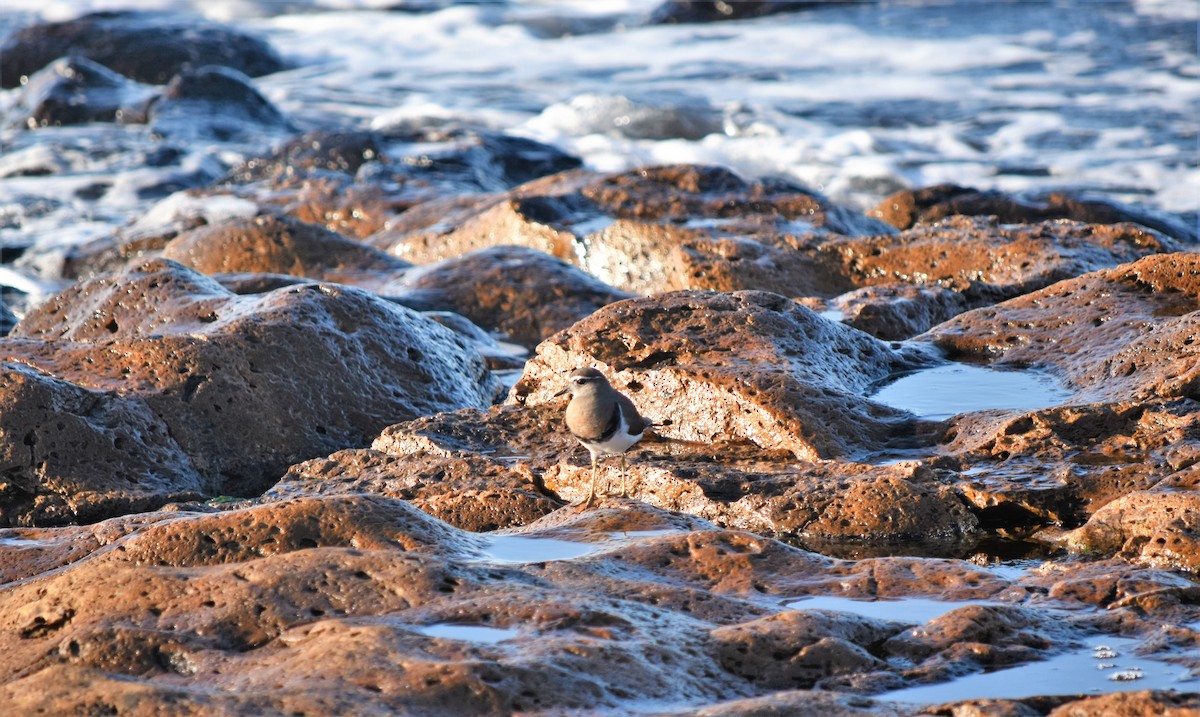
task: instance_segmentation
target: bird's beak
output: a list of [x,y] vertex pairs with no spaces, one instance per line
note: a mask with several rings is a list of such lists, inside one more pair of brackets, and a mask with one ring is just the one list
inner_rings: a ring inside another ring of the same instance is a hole
[[553,397],[559,397],[565,394],[569,391],[569,385],[564,387],[553,395]]

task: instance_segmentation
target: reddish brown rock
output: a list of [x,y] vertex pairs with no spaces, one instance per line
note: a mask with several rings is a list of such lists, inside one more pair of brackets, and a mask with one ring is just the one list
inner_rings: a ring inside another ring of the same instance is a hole
[[439,519],[464,530],[478,532],[527,525],[563,506],[562,502],[544,493],[529,466],[473,453],[464,453],[446,456],[419,451],[402,455],[392,455],[371,449],[354,449],[294,465],[267,496],[285,496],[301,494],[367,493],[403,499]]
[[161,256],[205,274],[240,272],[257,272],[285,274],[376,289],[410,266],[405,262],[315,225],[291,219],[267,215],[215,225],[202,226],[182,233],[169,241],[163,248]]
[[21,29],[6,39],[0,51],[0,86],[11,88],[21,84],[22,79],[59,58],[70,55],[85,57],[133,79],[154,84],[165,84],[180,71],[207,65],[222,65],[235,68],[251,76],[258,76],[282,70],[284,64],[275,52],[262,41],[217,24],[197,22],[196,18],[173,16],[161,13],[127,11],[91,13],[70,21],[37,24]]
[[1125,558],[1151,566],[1200,573],[1200,494],[1191,486],[1183,491],[1166,489],[1137,491],[1122,496],[1108,503],[1093,514],[1086,524],[1064,535],[1061,540],[1073,550],[1118,553]]
[[[122,275],[83,282],[29,313],[2,347],[6,358],[51,374],[69,386],[74,402],[90,392],[106,402],[114,435],[104,434],[113,456],[129,456],[106,470],[130,479],[130,501],[140,486],[155,489],[160,504],[197,490],[252,496],[271,484],[294,462],[366,442],[388,423],[451,408],[488,405],[496,391],[495,379],[464,341],[426,318],[359,290],[333,285],[303,285],[239,298],[211,280],[171,262],[156,260]],[[16,435],[42,435],[52,446],[55,433],[39,427],[40,413],[28,411],[11,416]],[[34,483],[42,493],[54,483],[47,469],[62,470],[71,462],[33,463],[24,491]],[[117,480],[91,463],[77,466],[76,481]],[[145,418],[121,417],[128,406],[144,405]],[[94,434],[84,432],[63,437],[77,443]],[[160,468],[179,455],[173,473]]]
[[612,304],[542,344],[508,400],[524,406],[547,402],[562,386],[568,372],[580,366],[596,365],[653,420],[675,421],[660,432],[673,438],[704,443],[748,440],[768,450],[783,449],[807,460],[881,450],[894,436],[913,437],[913,426],[901,413],[862,398],[869,386],[903,367],[916,365],[922,357],[900,351],[855,330],[827,320],[781,296],[760,292],[721,293],[685,291]]
[[395,297],[404,304],[424,309],[453,311],[467,317],[480,326],[506,335],[507,339],[530,348],[607,305],[631,296],[604,284],[569,264],[538,251],[522,247],[501,246],[483,250],[415,269],[377,291]]
[[1195,693],[1186,693],[1155,691],[1115,693],[1090,697],[1072,702],[1054,709],[1048,717],[1145,717],[1152,715],[1159,717],[1186,717],[1200,713],[1200,697]]
[[[20,710],[68,713],[116,708],[125,714],[264,714],[296,709],[344,713],[556,714],[597,710],[617,715],[644,709],[649,699],[687,708],[676,714],[749,715],[787,709],[789,714],[881,715],[912,714],[878,699],[829,691],[840,686],[874,691],[1044,656],[1100,626],[1151,635],[1158,625],[1118,607],[1099,620],[1088,613],[1031,609],[1018,604],[1038,594],[962,561],[893,558],[854,562],[834,561],[743,532],[717,530],[703,521],[631,503],[607,504],[591,511],[558,510],[519,532],[478,536],[454,529],[398,500],[360,494],[301,498],[206,514],[158,513],[24,536],[57,547],[57,560],[25,565],[31,573],[0,588],[0,699]],[[806,609],[799,594],[852,597],[928,595],[953,599],[1008,599],[1010,604],[959,607],[913,631],[898,600],[896,621],[862,618],[850,610]],[[1181,627],[1173,645],[1155,643],[1152,655],[1167,656],[1187,639]],[[890,652],[918,662],[909,671],[882,658]],[[805,684],[825,685],[824,691],[803,693],[782,690]]]
[[823,678],[848,674],[886,670],[887,664],[866,649],[896,634],[900,625],[843,613],[799,610],[777,613],[757,620],[716,629],[711,633],[723,668],[765,687],[779,689],[810,687]]
[[1081,199],[1058,193],[1052,193],[1039,197],[1019,197],[996,191],[984,191],[953,185],[939,185],[915,190],[901,190],[884,199],[868,215],[882,220],[900,229],[907,229],[918,223],[933,223],[954,215],[994,216],[1001,224],[1030,224],[1057,219],[1065,219],[1092,224],[1117,224],[1125,222],[1138,224],[1180,240],[1194,242],[1199,238],[1194,230],[1179,222],[1151,212],[1098,199]]
[[989,308],[974,310],[936,328],[924,337],[953,356],[996,361],[1009,364],[1049,366],[1061,372],[1077,390],[1076,401],[1138,400],[1200,395],[1196,388],[1200,375],[1200,343],[1195,341],[1200,305],[1200,255],[1186,252],[1150,256],[1129,264],[1080,276]]
[[0,453],[0,525],[56,525],[80,520],[91,521],[114,514],[155,508],[169,500],[193,499],[214,487],[172,438],[170,428],[141,397],[85,388],[10,359],[0,367],[0,435],[5,436]]
[[[633,497],[643,502],[707,519],[719,525],[769,535],[822,551],[846,552],[915,550],[924,553],[961,548],[980,535],[977,521],[958,496],[932,471],[914,464],[891,466],[799,461],[788,451],[765,451],[752,443],[728,441],[707,446],[648,435],[630,453],[626,472]],[[330,457],[337,462],[326,477],[318,460],[294,469],[276,490],[333,491],[367,486],[416,501],[439,517],[443,491],[463,491],[466,505],[474,505],[481,484],[505,497],[497,506],[529,501],[530,483],[562,500],[580,501],[588,494],[591,477],[588,456],[562,426],[562,406],[555,404],[495,407],[485,412],[464,410],[387,427],[369,451]],[[599,491],[616,494],[620,480],[614,463],[603,467]],[[445,485],[421,482],[431,473],[445,481]],[[362,464],[387,466],[384,476]]]
[[675,165],[608,175],[579,171],[566,172],[531,182],[502,195],[465,201],[459,197],[415,207],[370,241],[377,246],[416,263],[426,263],[501,244],[527,246],[574,263],[608,284],[639,293],[687,288],[728,290],[754,288],[791,293],[841,293],[835,277],[827,279],[826,262],[812,251],[813,238],[788,235],[822,229],[847,234],[892,231],[886,224],[866,219],[796,186],[775,182],[748,182],[718,167]]

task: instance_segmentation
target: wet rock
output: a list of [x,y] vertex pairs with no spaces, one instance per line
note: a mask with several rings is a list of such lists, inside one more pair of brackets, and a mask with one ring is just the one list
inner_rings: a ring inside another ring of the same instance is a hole
[[161,13],[125,11],[92,13],[70,21],[39,24],[19,30],[8,38],[0,49],[0,87],[16,87],[27,77],[61,57],[70,55],[87,58],[131,79],[151,84],[165,84],[178,73],[206,65],[224,65],[254,77],[282,70],[284,66],[278,55],[263,41],[217,24]]
[[1110,224],[1131,223],[1140,225],[1178,240],[1192,242],[1200,241],[1200,236],[1194,228],[1172,217],[1102,199],[1078,198],[1059,193],[1030,197],[1019,197],[992,190],[984,191],[947,184],[912,190],[902,190],[886,198],[868,214],[901,229],[907,229],[918,223],[933,223],[954,215],[995,216],[1001,224],[1028,224],[1057,219],[1066,219],[1089,224]]
[[901,413],[862,398],[869,386],[905,366],[914,366],[927,359],[898,349],[827,319],[780,296],[763,292],[727,293],[685,291],[614,303],[540,345],[508,400],[523,406],[549,402],[572,369],[587,365],[599,366],[618,389],[628,392],[645,416],[676,421],[662,432],[672,438],[703,443],[748,440],[767,450],[784,449],[805,460],[877,450],[898,434],[911,438],[914,426]]
[[267,215],[214,225],[203,226],[181,233],[165,244],[161,256],[206,274],[256,272],[291,275],[376,289],[410,266],[406,262],[340,236],[321,227],[292,219]]
[[640,293],[689,288],[728,290],[755,288],[781,292],[835,294],[853,288],[830,270],[837,258],[820,256],[815,247],[820,241],[807,233],[819,229],[846,234],[894,231],[885,224],[854,214],[800,187],[774,180],[749,183],[727,170],[718,167],[675,165],[608,175],[571,171],[530,183],[498,197],[432,202],[401,215],[391,228],[369,239],[374,245],[421,264],[500,244],[522,245],[543,251],[575,264],[614,287]]
[[17,317],[13,313],[11,309],[4,303],[0,300],[0,336],[5,336],[9,334],[18,321]]
[[649,21],[653,24],[697,23],[746,19],[781,13],[794,12],[819,7],[828,3],[809,0],[740,0],[733,2],[725,2],[721,0],[668,0],[653,11]]
[[1177,445],[1183,449],[1196,444],[1188,435],[1194,422],[1195,402],[1181,401],[1148,406],[1138,403],[1100,404],[1058,407],[1030,412],[1001,412],[967,414],[950,419],[943,451],[957,455],[962,476],[956,487],[975,507],[983,524],[993,527],[1018,530],[1050,525],[1078,526],[1102,505],[1128,492],[1149,488],[1176,472],[1180,465],[1171,455]]
[[365,163],[379,160],[385,155],[382,139],[378,133],[365,131],[314,131],[286,140],[265,157],[250,159],[229,174],[225,181],[229,183],[242,183],[267,180],[278,185],[290,179],[330,173],[353,176]]
[[1058,707],[1051,712],[1049,717],[1139,717],[1145,715],[1160,715],[1164,717],[1185,717],[1200,710],[1200,697],[1193,693],[1181,693],[1173,691],[1147,691],[1137,692],[1121,692],[1088,697]]
[[685,97],[657,97],[650,101],[638,101],[621,95],[607,96],[586,94],[573,97],[568,102],[551,105],[529,123],[541,130],[572,136],[600,134],[616,137],[662,140],[677,138],[697,140],[710,134],[723,132],[724,126],[723,118],[719,110]]
[[81,57],[61,58],[34,74],[18,92],[15,104],[5,114],[5,125],[34,129],[41,127],[80,124],[92,122],[144,122],[146,118],[146,106],[155,94],[155,90],[127,79],[96,63]]
[[1088,225],[1062,221],[1003,227],[990,218],[952,217],[936,224],[922,224],[895,235],[833,240],[822,248],[840,259],[840,266],[833,270],[846,277],[846,283],[856,287],[907,284],[931,288],[938,287],[960,293],[968,306],[975,307],[1017,296],[1084,273],[1113,266],[1151,254],[1178,250],[1177,242],[1132,225]]
[[150,106],[149,119],[150,129],[155,135],[177,141],[199,141],[204,140],[249,142],[262,140],[294,132],[295,128],[285,116],[253,87],[247,76],[227,67],[208,65],[182,72],[173,79],[158,99]]
[[211,486],[171,437],[169,426],[140,397],[89,389],[10,360],[0,370],[0,434],[8,437],[0,453],[0,525],[55,525],[78,521],[92,521],[115,514],[155,508],[171,500],[195,499]]
[[163,451],[176,445],[203,478],[206,491],[252,496],[269,485],[292,463],[347,447],[364,445],[383,427],[396,420],[459,407],[488,405],[498,388],[479,356],[461,339],[430,320],[360,290],[334,285],[302,285],[240,298],[209,279],[171,262],[156,260],[118,276],[84,281],[29,313],[2,347],[7,360],[19,361],[86,390],[139,399],[167,429]]
[[505,334],[509,340],[529,348],[609,304],[631,296],[604,284],[570,264],[538,251],[522,247],[500,246],[474,252],[409,271],[401,278],[379,289],[380,293],[395,297],[406,305],[431,310],[453,311],[463,315],[482,327]]
[[1200,572],[1200,496],[1194,492],[1196,485],[1181,491],[1165,489],[1132,492],[1108,503],[1094,513],[1086,524],[1064,535],[1060,540],[1073,550],[1117,554],[1124,558],[1146,565],[1195,573]]
[[372,449],[353,449],[294,465],[266,497],[308,494],[368,493],[406,500],[427,513],[458,528],[479,532],[527,525],[561,507],[564,503],[545,494],[528,466],[471,453],[446,456],[422,451],[403,455],[392,455]]
[[819,611],[787,611],[748,622],[719,628],[711,633],[723,668],[765,687],[779,689],[810,687],[825,677],[887,669],[886,663],[871,654],[867,648],[896,634],[900,625],[842,613]]
[[[521,530],[481,536],[457,530],[398,500],[358,493],[295,498],[211,513],[162,512],[58,531],[23,531],[22,538],[58,546],[57,559],[23,563],[29,570],[48,567],[0,591],[0,696],[21,709],[75,711],[117,704],[131,715],[159,713],[166,702],[185,710],[251,715],[290,709],[348,712],[560,713],[599,709],[616,715],[643,709],[650,698],[693,707],[672,714],[913,714],[881,700],[831,691],[779,691],[801,684],[841,684],[874,691],[1049,655],[1105,620],[1133,634],[1152,628],[1133,611],[1116,609],[1103,619],[1012,604],[963,606],[910,631],[914,621],[869,619],[844,611],[804,609],[794,595],[933,595],[953,599],[1027,599],[1029,594],[989,571],[960,561],[889,558],[850,563],[823,558],[749,533],[716,529],[703,521],[632,503],[606,504],[592,511],[558,510]],[[900,653],[919,663],[912,669],[901,668]],[[0,554],[16,550],[4,534]]]
[[996,364],[1045,366],[1060,372],[1076,391],[1074,401],[1110,401],[1199,396],[1200,367],[1196,325],[1200,303],[1200,255],[1185,252],[1155,255],[1111,269],[1086,274],[994,306],[969,312],[935,328],[924,336],[953,357],[992,361]]
[[845,293],[831,300],[829,304],[842,322],[883,340],[903,340],[911,338],[961,313],[970,307],[967,297],[962,293],[940,286],[900,284],[871,286]]

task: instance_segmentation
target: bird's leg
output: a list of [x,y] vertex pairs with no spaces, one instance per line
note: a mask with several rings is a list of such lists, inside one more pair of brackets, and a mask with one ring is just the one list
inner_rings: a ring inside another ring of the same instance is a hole
[[592,454],[591,458],[592,466],[592,471],[589,495],[584,504],[585,508],[592,506],[594,502],[597,474],[597,460],[595,454]]
[[626,470],[627,466],[625,455],[621,453],[621,474],[622,484],[621,497],[628,497],[627,486],[627,474]]

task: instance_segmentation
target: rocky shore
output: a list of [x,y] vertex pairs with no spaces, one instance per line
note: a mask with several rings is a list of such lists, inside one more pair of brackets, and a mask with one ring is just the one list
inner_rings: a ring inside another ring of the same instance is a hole
[[[271,48],[215,26],[190,37],[178,27],[117,15],[35,27],[8,39],[3,77],[28,76],[5,122],[32,131],[75,122],[143,123],[164,137],[184,133],[262,140],[262,155],[165,198],[153,212],[104,237],[63,249],[31,248],[15,260],[63,289],[22,307],[0,346],[0,700],[18,714],[221,715],[997,715],[1185,715],[1200,712],[1200,262],[1194,227],[1130,206],[1057,194],[1031,199],[948,185],[901,191],[862,213],[788,180],[750,180],[722,167],[678,163],[605,173],[533,140],[465,127],[301,132],[248,79],[284,68]],[[588,510],[589,456],[562,426],[566,374],[579,366],[596,366],[659,425],[627,454],[632,497],[615,497],[616,465],[603,468],[610,495]],[[1052,377],[1063,395],[1040,409],[982,406],[941,419],[879,401],[877,392],[898,378],[956,364]],[[1055,660],[1084,651],[1101,682],[1022,691],[1013,677],[1004,696],[914,691]],[[390,159],[389,147],[417,139],[441,149],[406,162]],[[110,51],[128,40],[157,48],[139,67]],[[660,22],[692,22],[699,3],[670,3]],[[787,12],[789,3],[746,3],[745,13]],[[1149,669],[1176,676],[1142,690]]]

